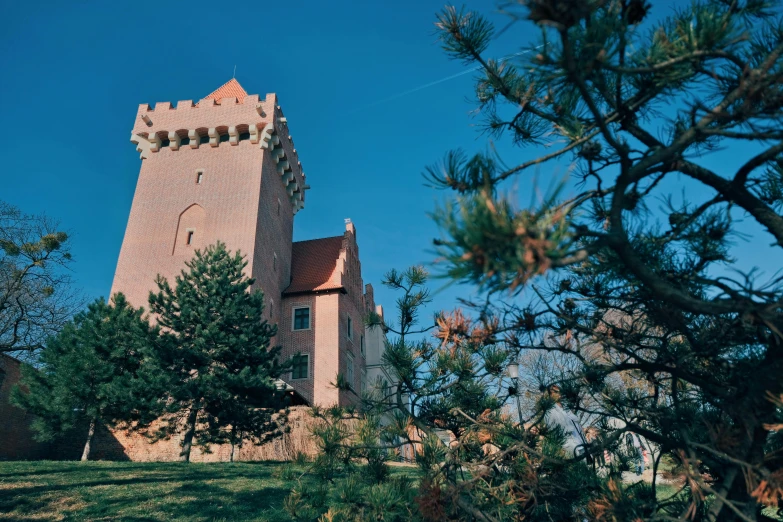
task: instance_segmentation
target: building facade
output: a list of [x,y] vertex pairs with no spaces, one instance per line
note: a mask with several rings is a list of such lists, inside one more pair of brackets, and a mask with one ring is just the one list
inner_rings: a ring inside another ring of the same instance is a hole
[[[383,334],[380,328],[365,329],[364,322],[365,310],[376,308],[371,285],[363,285],[355,226],[347,219],[343,235],[294,243],[293,224],[296,214],[304,208],[309,186],[276,94],[249,95],[234,78],[200,101],[158,102],[153,109],[147,103],[139,106],[130,138],[143,160],[111,291],[124,293],[132,304],[145,307],[158,273],[172,282],[196,250],[222,240],[230,251],[240,251],[247,257],[247,275],[255,279],[254,286],[264,292],[268,320],[279,326],[275,342],[283,347],[283,357],[293,358],[293,370],[283,378],[296,402],[313,405],[356,404],[368,380],[368,345],[372,348],[369,370],[375,375],[382,356]],[[344,389],[335,388],[339,376],[348,386]]]

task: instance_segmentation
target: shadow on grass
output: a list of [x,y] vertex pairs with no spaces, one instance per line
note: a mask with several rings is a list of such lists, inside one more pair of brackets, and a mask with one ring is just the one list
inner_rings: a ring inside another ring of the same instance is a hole
[[[113,520],[144,522],[163,520],[289,520],[281,515],[283,501],[293,484],[276,477],[275,469],[280,464],[175,464],[81,465],[77,463],[62,464],[62,469],[47,465],[45,469],[36,469],[32,464],[27,471],[17,470],[0,477],[30,478],[4,483],[0,479],[0,520],[6,519],[1,513],[11,514],[13,520],[52,520],[65,518]],[[271,511],[278,514],[270,518],[266,514]]]

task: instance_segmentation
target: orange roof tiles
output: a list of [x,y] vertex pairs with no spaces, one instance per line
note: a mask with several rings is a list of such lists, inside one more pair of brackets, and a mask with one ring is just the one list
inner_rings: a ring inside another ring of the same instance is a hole
[[204,98],[205,99],[214,99],[219,103],[222,98],[235,97],[241,102],[247,94],[247,93],[236,79],[233,78]]
[[343,288],[338,279],[332,280],[339,255],[343,245],[343,236],[336,236],[306,241],[294,242],[292,252],[292,283],[283,293],[288,294],[338,289]]

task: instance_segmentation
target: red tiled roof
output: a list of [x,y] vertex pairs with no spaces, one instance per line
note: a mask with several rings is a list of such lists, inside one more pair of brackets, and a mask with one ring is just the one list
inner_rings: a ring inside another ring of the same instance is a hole
[[340,283],[332,280],[336,265],[343,243],[343,236],[331,237],[293,243],[292,256],[292,283],[283,293],[288,294],[326,290],[339,289],[343,287]]
[[203,99],[213,99],[219,103],[222,98],[231,97],[236,97],[241,102],[247,94],[247,93],[239,83],[237,80],[233,78],[207,96]]

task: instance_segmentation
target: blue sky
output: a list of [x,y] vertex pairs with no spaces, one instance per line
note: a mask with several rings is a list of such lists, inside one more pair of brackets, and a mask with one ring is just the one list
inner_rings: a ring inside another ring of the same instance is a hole
[[[351,217],[357,227],[365,282],[374,283],[379,301],[391,306],[394,297],[378,288],[381,275],[390,268],[432,263],[431,240],[438,232],[427,215],[446,194],[425,187],[421,175],[425,166],[439,160],[447,150],[458,147],[475,152],[488,146],[471,115],[472,73],[397,98],[398,94],[466,70],[466,66],[448,59],[437,44],[433,23],[444,0],[387,2],[321,1],[236,3],[26,2],[5,3],[0,24],[0,61],[5,80],[0,84],[3,171],[0,175],[0,197],[30,213],[46,212],[73,233],[74,277],[89,297],[105,296],[110,288],[141,161],[129,139],[137,104],[201,98],[231,78],[235,64],[236,77],[249,93],[277,92],[311,187],[306,209],[295,217],[295,241],[342,234],[344,218]],[[504,33],[492,46],[489,53],[500,56],[517,51],[534,32],[529,24]],[[494,1],[466,2],[503,26],[507,18],[494,12]],[[501,144],[499,149],[510,164],[537,151],[517,151]],[[452,306],[456,288],[439,293],[436,306]],[[523,203],[531,200],[529,177],[518,190]],[[738,161],[729,150],[718,161]],[[564,168],[545,173],[562,179]]]

